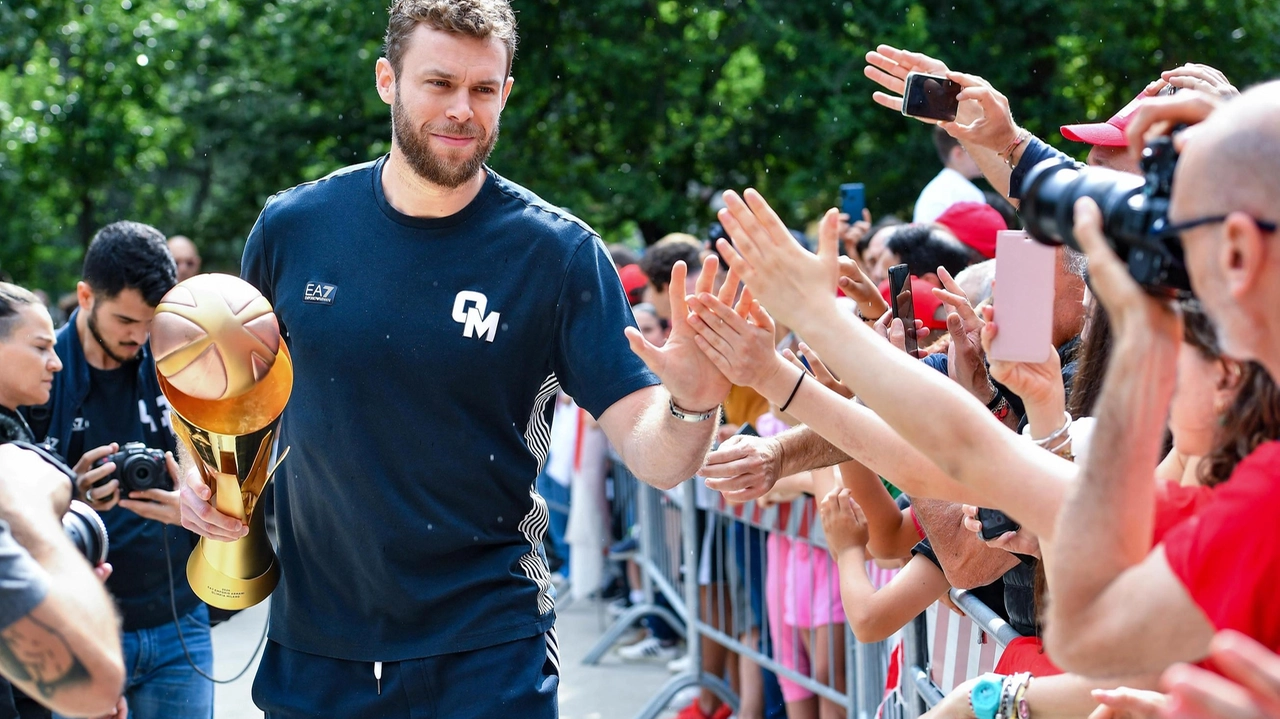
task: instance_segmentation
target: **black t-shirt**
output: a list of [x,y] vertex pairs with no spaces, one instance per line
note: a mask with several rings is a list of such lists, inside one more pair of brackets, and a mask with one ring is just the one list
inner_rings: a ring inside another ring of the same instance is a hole
[[291,448],[275,480],[281,581],[272,599],[271,639],[298,651],[356,661],[395,661],[478,649],[540,634],[554,623],[549,574],[538,552],[548,521],[547,506],[532,486],[547,454],[554,396],[559,386],[596,417],[624,396],[658,382],[629,348],[622,329],[635,324],[619,279],[600,238],[582,222],[490,171],[476,199],[451,217],[414,218],[396,211],[382,194],[383,158],[283,192],[268,201],[246,244],[241,274],[273,303],[295,364],[295,384],[281,423],[280,447]]
[[[114,571],[105,584],[117,601],[122,615],[124,632],[158,626],[173,621],[173,608],[170,603],[169,586],[172,573],[177,616],[184,616],[195,608],[199,602],[186,580],[185,564],[192,547],[191,534],[182,528],[143,518],[129,510],[117,506],[100,514],[107,529],[109,540],[109,559]],[[154,422],[138,398],[137,380],[139,369],[135,361],[115,369],[103,370],[90,367],[90,389],[74,421],[66,458],[69,465],[74,466],[86,451],[114,442],[122,448],[128,442],[142,442],[145,438],[143,422]],[[168,535],[168,558],[163,544]]]

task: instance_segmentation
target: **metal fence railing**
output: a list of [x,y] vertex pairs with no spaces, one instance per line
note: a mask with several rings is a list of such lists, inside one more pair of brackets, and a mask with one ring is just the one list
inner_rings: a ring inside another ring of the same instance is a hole
[[[663,619],[684,637],[689,653],[689,669],[673,676],[635,717],[654,719],[688,686],[709,690],[737,712],[739,699],[725,679],[721,658],[726,651],[775,673],[788,700],[810,696],[841,709],[846,717],[915,719],[937,703],[954,685],[993,668],[1002,648],[1019,634],[969,592],[952,590],[951,599],[967,613],[965,617],[937,603],[888,641],[865,645],[856,640],[843,616],[836,568],[827,551],[814,501],[810,496],[765,508],[755,503],[729,505],[695,479],[667,492],[640,483],[615,457],[612,481],[613,512],[633,526],[638,545],[624,557],[638,565],[643,599],[614,620],[583,660],[585,664],[596,665],[624,634],[646,616]],[[893,575],[872,571],[879,587]],[[896,671],[896,685],[885,687]]]

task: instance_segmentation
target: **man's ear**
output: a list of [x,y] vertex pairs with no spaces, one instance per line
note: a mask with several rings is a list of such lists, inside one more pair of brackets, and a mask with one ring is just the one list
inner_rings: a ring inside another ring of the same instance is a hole
[[1223,233],[1217,258],[1230,295],[1237,300],[1243,299],[1256,289],[1267,270],[1268,258],[1267,238],[1252,217],[1241,211],[1229,214],[1223,224]]
[[378,59],[375,66],[375,78],[377,91],[381,99],[388,105],[393,105],[396,93],[396,80],[395,71],[388,59],[384,57]]
[[508,76],[502,90],[501,109],[504,109],[514,84],[514,76]]
[[93,301],[93,289],[84,281],[77,282],[76,292],[78,305],[82,312],[91,312]]

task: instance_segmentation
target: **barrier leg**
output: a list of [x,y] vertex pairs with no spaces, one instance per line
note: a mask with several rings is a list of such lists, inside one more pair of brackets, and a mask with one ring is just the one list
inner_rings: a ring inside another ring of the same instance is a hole
[[581,662],[586,665],[593,666],[599,663],[600,659],[607,653],[624,633],[643,617],[648,616],[655,616],[665,621],[679,634],[684,635],[683,624],[668,608],[652,604],[640,604],[629,608],[624,614],[619,617],[587,654]]

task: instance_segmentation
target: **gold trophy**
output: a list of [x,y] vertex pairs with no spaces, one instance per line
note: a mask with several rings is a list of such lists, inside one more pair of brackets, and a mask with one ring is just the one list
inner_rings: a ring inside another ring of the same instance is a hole
[[212,501],[219,512],[239,519],[249,525],[248,535],[230,543],[201,538],[187,564],[188,579],[195,594],[207,604],[227,610],[245,609],[262,601],[274,590],[280,574],[257,501],[288,448],[282,449],[275,466],[268,466],[281,414],[288,402],[293,380],[293,366],[270,303],[252,286],[236,277],[222,274],[197,275],[175,286],[159,303],[150,336],[161,388],[170,406],[173,427],[212,492]]

